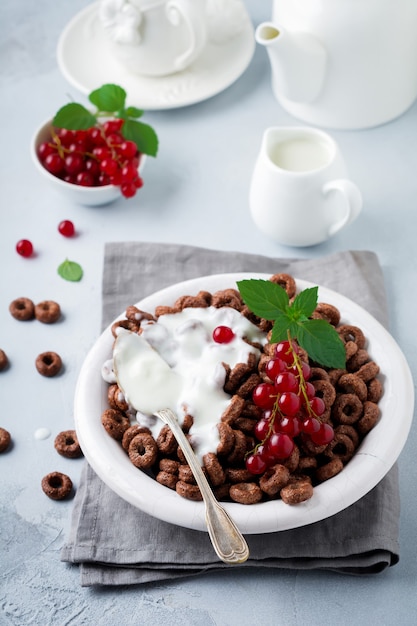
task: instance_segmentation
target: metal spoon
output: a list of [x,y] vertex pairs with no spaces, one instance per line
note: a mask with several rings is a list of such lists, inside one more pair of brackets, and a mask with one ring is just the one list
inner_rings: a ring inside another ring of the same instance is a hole
[[249,551],[246,541],[234,522],[216,499],[202,470],[199,462],[174,413],[171,409],[164,409],[153,413],[169,426],[178,442],[192,471],[203,498],[205,505],[206,521],[209,535],[214,548],[217,554],[222,561],[229,564],[243,563],[248,559]]

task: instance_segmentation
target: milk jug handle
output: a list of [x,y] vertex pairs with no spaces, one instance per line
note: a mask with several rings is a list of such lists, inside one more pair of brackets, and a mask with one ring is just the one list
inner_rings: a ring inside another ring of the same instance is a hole
[[179,71],[188,64],[188,60],[194,56],[196,50],[200,44],[205,38],[205,26],[203,16],[199,7],[200,3],[195,0],[170,0],[166,6],[166,13],[170,22],[177,27],[183,19],[189,32],[190,42],[186,51],[178,56],[175,60],[175,65]]
[[322,190],[324,195],[334,191],[335,192],[341,193],[344,199],[344,215],[329,227],[329,237],[335,234],[345,226],[354,221],[358,216],[362,209],[363,202],[361,193],[357,186],[352,181],[345,179],[338,179],[327,183],[324,185]]

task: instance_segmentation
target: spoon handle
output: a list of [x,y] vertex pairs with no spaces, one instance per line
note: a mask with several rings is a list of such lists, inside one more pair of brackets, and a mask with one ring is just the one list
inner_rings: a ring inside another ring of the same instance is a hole
[[201,468],[200,464],[189,442],[181,428],[175,415],[170,409],[162,409],[154,414],[170,427],[192,471],[203,498],[206,509],[206,521],[210,538],[214,548],[220,559],[226,563],[231,564],[243,563],[248,559],[249,551],[246,541],[236,525],[225,510],[216,499]]

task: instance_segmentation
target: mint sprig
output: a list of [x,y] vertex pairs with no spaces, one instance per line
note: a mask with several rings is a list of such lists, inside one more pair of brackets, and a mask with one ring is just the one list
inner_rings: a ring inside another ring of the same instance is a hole
[[298,343],[308,354],[313,361],[325,366],[333,368],[345,368],[346,357],[344,345],[338,334],[332,325],[323,319],[310,319],[318,303],[318,287],[308,288],[298,293],[291,304],[285,290],[279,285],[268,280],[256,279],[237,281],[238,289],[246,305],[257,316],[274,322],[271,335],[271,343],[278,343],[289,338],[296,339]]
[[113,84],[105,84],[90,93],[88,97],[91,103],[97,108],[92,112],[81,104],[74,102],[69,103],[60,108],[54,117],[52,123],[54,127],[70,130],[85,130],[101,123],[106,118],[113,117],[125,120],[121,132],[124,138],[135,142],[140,152],[147,155],[155,157],[158,151],[158,138],[155,131],[150,125],[137,121],[143,115],[144,111],[135,107],[130,106],[126,107],[127,92],[120,86]]

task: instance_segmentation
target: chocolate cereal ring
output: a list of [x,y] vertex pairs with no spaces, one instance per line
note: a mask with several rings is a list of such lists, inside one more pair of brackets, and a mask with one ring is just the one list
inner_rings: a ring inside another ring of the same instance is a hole
[[161,458],[159,462],[159,470],[178,475],[179,468],[180,464],[179,462],[172,459],[165,458]]
[[178,446],[177,441],[173,433],[170,428],[165,424],[161,429],[157,437],[156,442],[157,446],[159,450],[162,454],[170,455],[174,453]]
[[61,500],[69,496],[73,485],[71,479],[66,475],[60,472],[51,472],[44,477],[41,482],[42,489],[48,497],[54,500]]
[[180,480],[186,483],[192,484],[196,485],[196,480],[192,471],[191,467],[186,463],[182,464],[180,464],[178,468],[178,474],[179,480]]
[[9,310],[12,316],[16,319],[20,321],[24,321],[33,320],[35,313],[35,307],[33,301],[25,297],[14,299],[9,306]]
[[284,273],[279,273],[271,276],[269,280],[274,283],[280,285],[287,293],[290,299],[295,296],[296,290],[296,284],[294,279],[291,275]]
[[214,293],[212,297],[211,305],[216,308],[227,307],[233,308],[239,311],[243,308],[244,304],[241,296],[239,291],[230,287],[229,289],[220,290]]
[[9,361],[7,355],[4,351],[5,350],[0,349],[0,371],[1,371],[5,370],[8,366],[9,365]]
[[363,406],[364,413],[358,423],[358,428],[359,432],[363,435],[367,434],[376,424],[379,418],[379,408],[377,404],[366,400]]
[[369,361],[360,367],[354,374],[361,379],[366,383],[375,378],[378,374],[380,370],[379,366],[373,361]]
[[126,401],[123,393],[117,384],[111,384],[108,389],[107,397],[110,408],[116,409],[124,412],[128,410],[129,406]]
[[356,423],[362,415],[363,411],[363,404],[356,394],[352,394],[342,394],[337,397],[332,410],[332,415],[336,421],[342,424],[348,424],[348,425]]
[[367,400],[376,403],[378,403],[381,398],[383,394],[383,387],[381,381],[376,378],[372,380],[367,384],[368,391]]
[[255,480],[255,476],[250,471],[245,468],[231,468],[227,467],[225,471],[226,475],[226,479],[228,482],[236,484],[236,483],[249,482]]
[[368,393],[366,383],[360,378],[356,374],[348,373],[340,377],[337,384],[338,389],[347,394],[354,394],[358,397],[361,402],[365,401]]
[[288,484],[290,477],[290,471],[283,465],[277,464],[272,467],[267,469],[261,477],[259,483],[261,490],[269,496],[272,497],[276,495],[280,490]]
[[318,379],[311,381],[315,389],[316,395],[322,399],[325,405],[326,409],[330,409],[334,403],[336,398],[336,391],[334,387],[330,382],[323,379]]
[[148,469],[155,464],[158,454],[158,448],[153,436],[146,433],[140,433],[131,440],[128,451],[128,454],[131,461],[135,466],[141,469]]
[[256,483],[252,482],[244,482],[242,483],[238,483],[230,486],[229,494],[232,500],[238,503],[249,505],[251,504],[255,504],[261,501],[263,496],[263,493],[261,489]]
[[60,306],[57,302],[51,300],[47,300],[39,303],[35,305],[34,312],[35,318],[39,321],[46,324],[50,324],[54,323],[59,319],[61,315],[61,311]]
[[350,357],[346,364],[346,369],[350,372],[355,372],[360,369],[360,367],[369,361],[369,355],[366,349],[358,349],[354,355]]
[[345,424],[341,424],[334,429],[335,434],[339,434],[339,433],[347,436],[351,439],[355,448],[358,446],[359,442],[359,435],[356,429],[352,426]]
[[178,480],[175,486],[175,490],[180,496],[193,501],[200,501],[203,499],[200,490],[198,486]]
[[316,308],[311,317],[314,319],[323,319],[330,323],[333,326],[337,326],[340,321],[340,312],[338,308],[333,305],[326,303],[321,303],[321,302],[317,304]]
[[301,477],[297,480],[293,480],[288,484],[280,490],[280,496],[283,501],[287,504],[291,505],[298,504],[307,500],[311,498],[313,494],[313,487],[310,480],[306,477]]
[[118,441],[122,441],[124,433],[130,426],[130,422],[129,418],[120,411],[115,409],[106,409],[101,416],[101,420],[104,427],[107,433],[114,439]]
[[322,466],[316,470],[316,478],[319,482],[323,482],[333,477],[342,471],[344,466],[342,461],[339,457],[335,457],[328,463]]
[[62,361],[60,356],[56,352],[48,351],[38,355],[36,359],[35,364],[37,370],[42,376],[49,377],[53,377],[57,375],[60,371],[62,367]]
[[216,487],[224,483],[226,479],[225,473],[217,457],[214,453],[210,452],[203,455],[203,460],[204,466],[207,472],[209,480],[212,486]]
[[356,343],[359,349],[364,348],[366,341],[364,334],[361,329],[356,326],[352,325],[345,324],[339,326],[336,330],[343,342],[346,343],[349,341],[352,341]]
[[245,405],[245,399],[237,395],[233,395],[228,406],[221,416],[221,421],[228,424],[233,424],[234,419],[240,416]]
[[156,477],[156,481],[161,484],[173,490],[177,489],[176,488],[176,485],[178,481],[178,475],[177,475],[173,473],[162,470],[157,473]]
[[125,314],[127,319],[132,322],[137,326],[144,320],[151,321],[155,321],[155,317],[151,313],[145,312],[137,308],[136,306],[131,305],[127,307]]
[[248,447],[247,442],[246,436],[242,431],[238,430],[234,430],[234,443],[233,447],[231,451],[227,457],[227,463],[230,465],[236,465],[243,461]]
[[125,451],[128,452],[130,444],[132,440],[136,435],[144,433],[151,434],[150,429],[144,426],[137,424],[133,424],[126,429],[123,434],[122,439],[122,446]]
[[353,442],[352,438],[347,435],[340,432],[335,432],[334,437],[332,441],[328,445],[324,453],[326,457],[331,458],[329,459],[339,458],[344,465],[353,457],[356,447]]
[[9,432],[5,429],[1,427],[0,428],[0,453],[2,453],[6,451],[9,446],[11,442],[11,436]]
[[62,456],[69,458],[79,458],[83,454],[78,441],[77,435],[75,430],[67,430],[59,433],[56,437],[54,442],[54,446],[57,452]]

